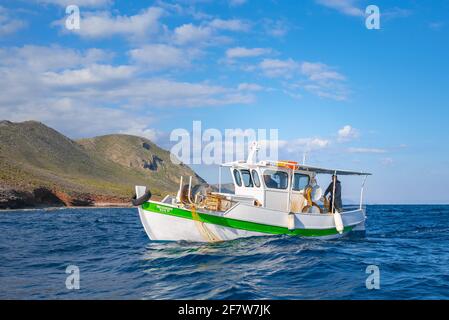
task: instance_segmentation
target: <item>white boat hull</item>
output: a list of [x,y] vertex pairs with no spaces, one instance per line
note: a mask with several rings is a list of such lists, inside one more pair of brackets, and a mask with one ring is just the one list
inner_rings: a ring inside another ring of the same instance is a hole
[[240,203],[226,212],[214,212],[200,211],[193,213],[188,209],[161,202],[149,201],[138,207],[141,221],[148,236],[152,240],[175,241],[182,240],[200,242],[222,241],[233,240],[239,238],[285,234],[286,235],[324,238],[328,239],[341,237],[356,228],[364,229],[365,214],[362,209],[341,213],[343,228],[341,232],[337,231],[333,214],[294,214],[292,218],[287,213],[243,204]]

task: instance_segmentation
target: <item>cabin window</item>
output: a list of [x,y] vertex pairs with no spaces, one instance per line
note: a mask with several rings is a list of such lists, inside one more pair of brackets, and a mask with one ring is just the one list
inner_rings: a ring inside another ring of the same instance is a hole
[[259,176],[256,170],[252,170],[252,175],[254,183],[256,187],[260,187],[260,181]]
[[282,171],[266,170],[263,175],[264,181],[265,184],[267,188],[280,189],[287,189],[288,185],[288,175],[287,173]]
[[302,190],[309,184],[310,178],[308,175],[303,174],[299,173],[295,173],[294,175],[293,190],[298,191]]
[[253,187],[253,183],[250,172],[249,170],[242,170],[240,171],[242,176],[244,186],[247,187]]
[[233,173],[235,181],[235,182],[239,187],[242,186],[242,182],[240,174],[238,170],[236,169],[234,169]]

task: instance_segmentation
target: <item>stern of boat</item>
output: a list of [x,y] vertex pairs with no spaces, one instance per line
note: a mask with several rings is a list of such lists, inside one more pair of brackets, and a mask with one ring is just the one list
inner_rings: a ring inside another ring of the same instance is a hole
[[361,209],[360,210],[363,215],[363,220],[352,228],[352,233],[357,235],[364,236],[366,233],[366,225],[365,227],[366,221],[366,215],[365,210]]

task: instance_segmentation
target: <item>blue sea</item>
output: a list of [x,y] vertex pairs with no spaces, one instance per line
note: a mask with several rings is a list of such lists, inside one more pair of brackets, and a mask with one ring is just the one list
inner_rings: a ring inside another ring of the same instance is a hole
[[[181,242],[153,242],[148,239],[140,223],[136,209],[91,209],[22,210],[0,212],[0,299],[449,299],[449,206],[376,205],[367,207],[367,231],[365,237],[350,237],[334,240],[324,240],[279,236],[251,238],[212,244]],[[79,289],[66,289],[67,266],[78,266],[80,276]],[[373,265],[378,269],[379,288],[367,288],[366,283]]]

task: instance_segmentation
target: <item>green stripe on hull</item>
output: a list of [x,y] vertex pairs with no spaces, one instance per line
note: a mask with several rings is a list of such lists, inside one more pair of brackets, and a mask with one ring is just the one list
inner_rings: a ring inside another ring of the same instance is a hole
[[[299,229],[289,230],[288,228],[263,224],[218,216],[197,212],[201,222],[223,226],[238,229],[269,234],[279,234],[306,236],[325,236],[338,234],[337,228],[323,229]],[[149,202],[145,202],[142,206],[144,210],[156,213],[165,214],[182,218],[193,220],[192,214],[189,210],[171,207]],[[344,233],[352,230],[353,226],[344,227]]]

